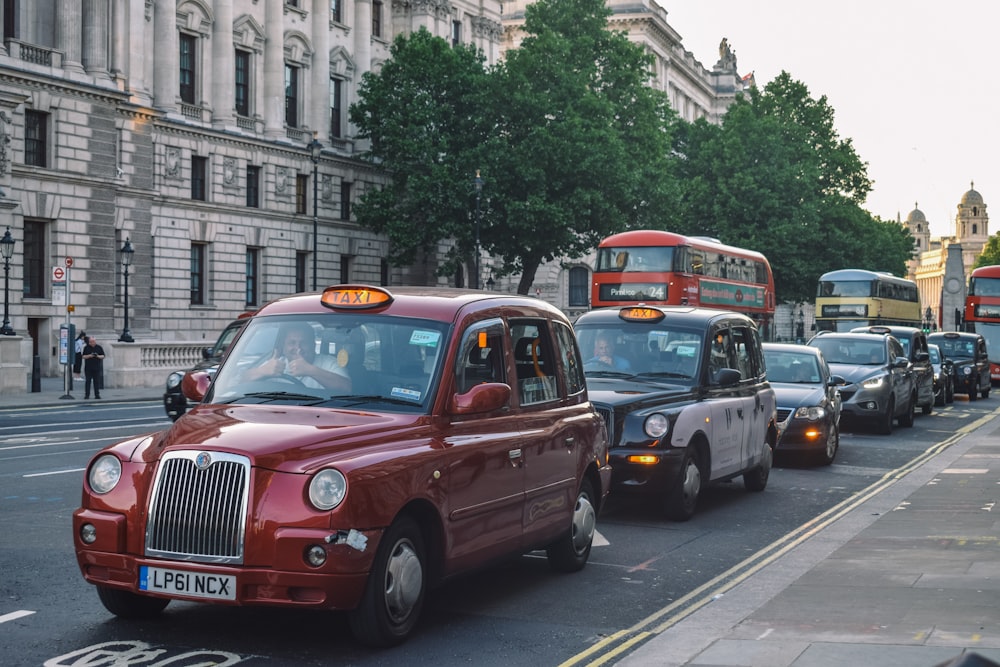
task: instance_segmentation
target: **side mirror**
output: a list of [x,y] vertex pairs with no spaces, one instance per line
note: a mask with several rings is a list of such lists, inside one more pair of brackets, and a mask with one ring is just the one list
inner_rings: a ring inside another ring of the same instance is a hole
[[904,357],[897,357],[894,361],[892,365],[893,368],[899,368],[906,369],[910,364],[909,360]]
[[742,374],[737,369],[723,368],[718,371],[716,375],[716,379],[719,386],[726,387],[736,385],[742,378]]
[[182,379],[181,390],[185,397],[194,402],[200,402],[204,397],[207,392],[212,380],[212,375],[204,371],[186,372]]
[[463,394],[456,394],[451,397],[450,412],[457,415],[475,414],[493,412],[509,405],[511,394],[511,386],[501,383],[484,383],[474,386],[467,392]]
[[831,375],[827,382],[828,386],[843,386],[847,384],[847,381],[842,376],[836,375]]

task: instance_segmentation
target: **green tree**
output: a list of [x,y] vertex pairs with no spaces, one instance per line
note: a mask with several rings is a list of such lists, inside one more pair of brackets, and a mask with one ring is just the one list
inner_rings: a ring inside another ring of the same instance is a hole
[[762,89],[754,88],[731,105],[718,127],[701,120],[689,125],[682,124],[675,147],[681,157],[677,171],[683,193],[673,228],[683,233],[707,234],[730,244],[754,249],[766,255],[774,270],[778,300],[794,302],[812,300],[819,275],[831,269],[854,267],[905,274],[905,262],[912,254],[912,238],[901,225],[879,220],[860,207],[871,187],[865,163],[857,155],[850,140],[841,140],[834,129],[834,114],[825,97],[813,100],[806,86],[784,72]]
[[524,30],[527,34],[519,48],[508,52],[497,71],[495,98],[504,102],[497,106],[496,129],[483,156],[491,197],[484,233],[485,247],[492,256],[502,260],[501,274],[521,273],[518,293],[527,293],[540,263],[560,257],[576,258],[592,250],[604,236],[631,227],[644,226],[675,198],[670,172],[670,130],[676,119],[664,95],[649,86],[652,58],[623,34],[607,30],[608,10],[603,0],[541,0],[526,7]]
[[973,269],[985,266],[1000,265],[1000,232],[989,237],[987,242],[983,249],[982,253],[978,256],[974,265]]
[[[488,88],[488,74],[482,53],[461,44],[454,47],[422,28],[413,34],[398,36],[391,46],[391,56],[378,73],[366,72],[359,87],[359,101],[350,108],[350,119],[359,129],[359,137],[371,140],[371,148],[367,156],[377,170],[389,177],[389,185],[363,193],[354,211],[360,225],[386,235],[390,241],[389,261],[395,265],[412,264],[423,253],[435,253],[440,240],[453,237],[466,238],[470,217],[470,196],[476,153],[487,135],[482,110],[487,103],[482,95]],[[442,264],[442,272],[452,271],[460,260],[460,248],[454,248]]]

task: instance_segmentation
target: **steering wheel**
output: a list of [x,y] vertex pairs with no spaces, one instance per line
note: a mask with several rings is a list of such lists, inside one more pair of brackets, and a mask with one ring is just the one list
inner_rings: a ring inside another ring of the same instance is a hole
[[583,366],[585,372],[587,371],[616,370],[614,366],[595,359],[592,359],[585,362]]
[[259,377],[257,381],[275,381],[281,383],[285,383],[300,387],[307,388],[301,378],[295,376],[284,374],[274,374],[270,375]]

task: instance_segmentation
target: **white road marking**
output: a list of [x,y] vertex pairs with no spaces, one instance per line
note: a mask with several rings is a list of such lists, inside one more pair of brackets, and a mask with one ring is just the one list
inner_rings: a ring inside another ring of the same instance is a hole
[[37,612],[33,611],[21,610],[20,611],[12,612],[4,615],[0,615],[0,624],[10,621],[13,621],[23,617],[29,616]]
[[23,475],[24,478],[28,478],[44,476],[61,474],[70,473],[76,473],[81,472],[86,470],[86,468],[80,468],[76,469],[64,470],[47,472],[28,474]]

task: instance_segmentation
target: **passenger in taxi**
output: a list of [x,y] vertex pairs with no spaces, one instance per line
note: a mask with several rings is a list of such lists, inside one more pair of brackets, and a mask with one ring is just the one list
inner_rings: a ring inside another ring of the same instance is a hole
[[615,370],[626,371],[631,370],[631,366],[629,361],[623,357],[615,355],[614,343],[611,337],[607,334],[600,334],[595,338],[594,355],[587,363],[596,362],[614,368]]
[[325,354],[315,355],[315,336],[311,326],[306,323],[294,323],[284,326],[279,332],[274,350],[264,362],[247,370],[243,376],[244,382],[279,376],[290,376],[296,378],[305,386],[311,388],[324,388],[350,391],[353,383],[334,357]]

